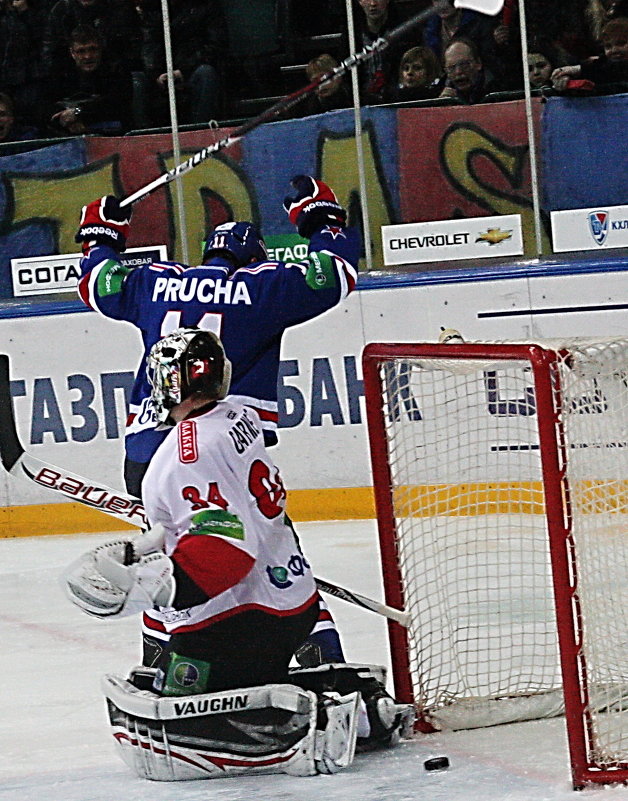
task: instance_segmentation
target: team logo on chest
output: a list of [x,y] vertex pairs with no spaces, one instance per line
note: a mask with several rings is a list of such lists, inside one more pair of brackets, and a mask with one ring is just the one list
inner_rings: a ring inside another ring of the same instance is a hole
[[197,435],[196,422],[191,420],[181,422],[178,428],[178,442],[179,458],[182,463],[192,463],[198,461]]

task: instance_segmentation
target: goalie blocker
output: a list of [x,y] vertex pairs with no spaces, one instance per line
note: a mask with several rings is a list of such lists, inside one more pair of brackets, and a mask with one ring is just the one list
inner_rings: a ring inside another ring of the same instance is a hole
[[397,705],[384,689],[385,670],[375,666],[340,664],[308,669],[296,669],[291,672],[292,684],[276,684],[181,697],[160,697],[151,690],[155,670],[137,667],[126,680],[112,675],[104,676],[103,685],[113,735],[121,758],[139,777],[160,781],[177,781],[228,777],[237,774],[282,773],[298,776],[335,773],[351,764],[356,750],[369,750],[384,745],[395,745],[402,736],[410,736],[414,717],[412,707]]

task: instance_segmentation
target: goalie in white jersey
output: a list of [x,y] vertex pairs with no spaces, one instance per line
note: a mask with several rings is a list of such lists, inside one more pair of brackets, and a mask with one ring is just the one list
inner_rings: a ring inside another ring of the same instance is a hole
[[316,583],[284,515],[285,491],[278,471],[265,449],[260,419],[254,410],[227,398],[231,369],[219,339],[212,332],[182,328],[163,338],[151,348],[147,366],[154,407],[161,423],[174,426],[153,457],[143,480],[143,497],[153,533],[108,543],[81,557],[66,576],[69,597],[85,611],[100,616],[121,616],[159,605],[170,637],[156,669],[138,668],[126,679],[106,675],[104,684],[113,736],[124,760],[142,777],[160,780],[209,778],[244,772],[333,773],[351,764],[355,748],[367,749],[394,744],[411,723],[412,709],[396,704],[386,691],[384,669],[366,665],[330,664],[308,669],[290,669],[291,658],[313,627],[320,609]]
[[229,387],[230,367],[219,340],[213,334],[195,329],[180,329],[160,341],[150,352],[147,369],[157,414],[161,421],[177,423],[155,454],[143,481],[143,497],[151,525],[162,524],[166,532],[164,550],[172,563],[173,598],[164,618],[166,627],[172,636],[159,664],[155,689],[165,695],[188,694],[287,681],[289,660],[311,630],[318,616],[318,592],[308,563],[300,553],[290,527],[284,523],[285,491],[278,471],[266,452],[259,416],[250,408],[224,398]]

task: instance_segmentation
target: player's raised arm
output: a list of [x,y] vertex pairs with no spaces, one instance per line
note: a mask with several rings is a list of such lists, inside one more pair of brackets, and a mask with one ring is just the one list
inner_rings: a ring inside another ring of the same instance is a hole
[[297,175],[290,181],[295,193],[284,199],[284,209],[300,235],[310,240],[308,265],[305,282],[313,289],[329,288],[337,283],[341,290],[341,299],[354,289],[357,278],[357,270],[360,253],[360,240],[357,230],[346,227],[347,212],[339,203],[334,191],[325,183],[311,176]]
[[121,264],[120,255],[125,249],[130,227],[131,207],[122,208],[114,196],[108,195],[93,201],[82,208],[79,226],[74,240],[81,244],[83,255],[81,266],[82,277],[79,281],[78,288],[79,295],[85,304],[95,309],[102,310],[100,305],[101,299],[118,295],[131,269]]

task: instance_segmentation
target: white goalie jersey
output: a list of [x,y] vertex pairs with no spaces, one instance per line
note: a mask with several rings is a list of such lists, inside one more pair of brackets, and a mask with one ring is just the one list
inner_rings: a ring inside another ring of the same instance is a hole
[[255,411],[227,399],[208,411],[179,423],[169,434],[154,456],[144,478],[143,493],[147,513],[152,525],[161,523],[166,530],[165,551],[172,560],[202,591],[204,601],[193,606],[178,608],[176,595],[173,608],[163,609],[166,628],[170,633],[188,631],[252,608],[281,616],[299,613],[315,601],[318,594],[309,565],[299,550],[291,529],[284,521],[285,491],[277,468],[270,459],[264,446],[260,421]]

